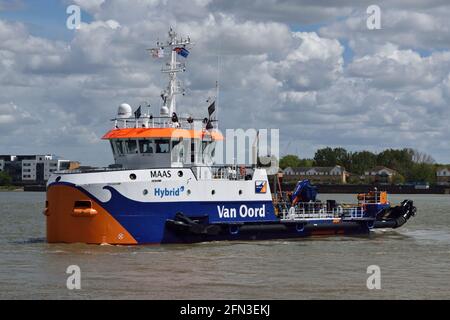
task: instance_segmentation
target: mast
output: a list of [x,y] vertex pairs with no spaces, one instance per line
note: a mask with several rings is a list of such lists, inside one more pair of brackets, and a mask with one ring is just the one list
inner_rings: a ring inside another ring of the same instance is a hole
[[163,101],[163,104],[160,112],[162,116],[171,116],[176,110],[176,95],[184,93],[184,89],[181,87],[181,83],[177,79],[177,73],[186,71],[185,64],[177,61],[177,57],[179,54],[178,50],[185,50],[186,54],[185,58],[189,52],[186,47],[191,43],[189,36],[185,39],[181,38],[177,38],[177,35],[171,27],[168,34],[169,36],[167,42],[157,42],[157,48],[148,49],[153,53],[153,57],[161,57],[170,50],[170,60],[167,61],[165,65],[161,70],[162,74],[167,74],[169,78],[169,83],[165,90],[160,94]]

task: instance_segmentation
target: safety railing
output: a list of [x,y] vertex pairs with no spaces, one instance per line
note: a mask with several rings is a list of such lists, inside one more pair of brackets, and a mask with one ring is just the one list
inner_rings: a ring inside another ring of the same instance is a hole
[[299,203],[293,207],[284,206],[281,210],[281,218],[284,220],[291,220],[314,219],[329,219],[344,218],[357,219],[365,217],[365,211],[363,206],[357,205],[339,205],[333,208],[329,208],[326,203],[316,202],[309,202],[307,203]]
[[191,130],[194,129],[201,130],[212,129],[218,129],[217,121],[213,120],[209,121],[212,128],[207,128],[208,120],[207,118],[203,119],[183,118],[177,118],[175,122],[171,117],[160,117],[144,116],[140,118],[125,118],[127,119],[116,118],[111,120],[114,122],[114,127],[119,129],[128,128],[175,128]]
[[[253,171],[251,167],[244,166],[228,165],[221,165],[219,166],[193,166],[192,169],[198,180],[207,178],[217,180],[252,180]],[[207,174],[204,173],[206,169]]]

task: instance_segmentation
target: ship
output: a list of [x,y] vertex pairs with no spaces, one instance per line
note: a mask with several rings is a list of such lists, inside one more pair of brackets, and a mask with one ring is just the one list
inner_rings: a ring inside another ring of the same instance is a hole
[[161,72],[168,77],[168,86],[162,91],[159,115],[153,115],[150,108],[143,110],[142,106],[133,111],[132,107],[125,103],[120,104],[110,130],[102,138],[110,142],[115,164],[107,168],[88,168],[55,172],[48,181],[44,213],[46,217],[46,238],[49,243],[78,243],[124,245],[178,243],[190,243],[212,241],[291,239],[315,236],[340,235],[366,235],[378,228],[399,228],[417,213],[413,201],[407,199],[395,206],[391,205],[386,192],[375,190],[358,195],[353,203],[342,203],[332,200],[322,201],[318,199],[318,190],[307,180],[299,181],[292,191],[283,190],[275,173],[273,183],[266,168],[256,165],[217,165],[203,153],[214,154],[215,145],[225,139],[218,127],[218,119],[214,118],[216,101],[210,103],[205,118],[182,117],[177,114],[177,96],[185,93],[177,77],[178,72],[186,72],[186,65],[180,59],[186,59],[192,49],[190,37],[178,37],[174,30],[170,28],[167,41],[157,42],[157,47],[149,50],[152,55],[165,61]]

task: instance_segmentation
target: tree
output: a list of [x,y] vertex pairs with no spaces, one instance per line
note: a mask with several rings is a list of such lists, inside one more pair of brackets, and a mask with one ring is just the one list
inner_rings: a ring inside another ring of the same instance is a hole
[[408,181],[413,182],[426,182],[432,184],[436,182],[436,170],[435,166],[430,164],[424,163],[415,163],[412,167],[409,173],[408,177]]
[[11,185],[12,179],[6,172],[0,171],[0,185],[5,186]]
[[300,165],[300,161],[301,161],[298,156],[294,155],[286,155],[280,159],[279,165],[281,169],[284,169],[288,167],[299,167]]
[[377,155],[371,152],[367,151],[360,151],[362,152],[357,152],[353,153],[350,155],[351,159],[351,165],[346,169],[351,172],[359,175],[363,175],[366,171],[376,166],[377,164]]
[[331,167],[332,166],[339,165],[347,168],[350,164],[350,158],[349,154],[346,149],[342,148],[333,148],[328,147],[326,148],[320,149],[316,151],[314,158],[315,165],[324,167],[325,166]]
[[410,150],[405,148],[406,149],[399,150],[393,149],[389,149],[385,150],[377,155],[377,165],[384,166],[397,171],[403,176],[408,177],[408,173],[410,172],[413,165],[414,164]]
[[392,180],[392,184],[403,184],[405,182],[405,178],[401,175],[399,174],[395,174],[394,176],[393,174]]
[[424,153],[414,149],[408,149],[411,155],[412,160],[415,164],[416,163],[435,164],[436,162],[432,156],[426,153]]

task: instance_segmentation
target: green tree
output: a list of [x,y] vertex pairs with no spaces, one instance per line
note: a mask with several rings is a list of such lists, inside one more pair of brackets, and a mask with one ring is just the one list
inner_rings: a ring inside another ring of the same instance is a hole
[[284,169],[288,167],[298,167],[302,166],[300,164],[301,161],[299,157],[295,155],[286,155],[280,159],[279,166],[282,169]]
[[12,179],[6,172],[0,171],[0,185],[5,186],[11,185]]
[[403,184],[405,182],[405,178],[401,175],[399,174],[395,174],[392,178],[392,184]]
[[409,149],[404,149],[400,150],[392,149],[388,149],[378,154],[377,159],[377,165],[384,166],[389,168],[395,170],[405,177],[409,179],[409,173],[414,163],[412,159],[412,155]]
[[408,181],[413,182],[426,182],[432,184],[436,182],[436,169],[435,165],[424,163],[415,163],[411,168],[408,175]]
[[314,160],[310,159],[300,159],[298,156],[294,155],[287,155],[283,157],[282,157],[279,163],[279,168],[284,169],[288,167],[312,167],[314,164]]
[[314,160],[312,159],[300,159],[300,161],[299,166],[302,167],[313,167],[314,165]]
[[342,148],[335,148],[325,147],[327,148],[320,149],[316,151],[314,158],[315,165],[320,166],[333,166],[338,165],[348,168],[350,165],[350,156],[346,149]]
[[362,151],[360,152],[355,152],[351,154],[351,165],[346,169],[349,171],[355,174],[362,175],[365,173],[364,172],[376,166],[377,164],[377,155],[371,152],[367,151]]

